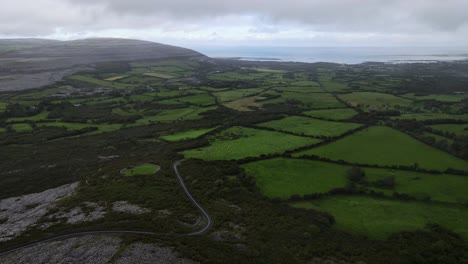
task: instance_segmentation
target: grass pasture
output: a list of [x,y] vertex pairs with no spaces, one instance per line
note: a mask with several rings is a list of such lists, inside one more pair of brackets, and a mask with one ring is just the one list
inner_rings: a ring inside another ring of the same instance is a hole
[[287,100],[292,100],[299,101],[313,109],[318,109],[335,108],[344,107],[344,105],[340,102],[332,95],[328,93],[307,93],[309,94],[290,92],[284,92],[281,97]]
[[345,174],[347,167],[342,166],[330,163],[326,163],[317,161],[293,159],[277,158],[265,160],[249,163],[242,166],[248,173],[256,178],[256,182],[263,194],[269,197],[278,198],[287,198],[294,194],[305,195],[303,194],[321,193],[329,191],[332,189],[345,186],[347,182]]
[[408,93],[410,94],[404,94],[403,97],[408,98],[414,100],[434,100],[442,102],[459,102],[463,100],[464,99],[468,98],[468,93],[462,94],[436,94],[420,95],[412,93]]
[[211,131],[216,128],[202,128],[204,129],[199,129],[186,131],[178,132],[173,134],[161,136],[160,138],[166,141],[172,142],[185,140],[197,138]]
[[33,129],[33,128],[30,124],[26,123],[20,123],[16,124],[12,124],[11,127],[14,131],[21,133],[31,132]]
[[431,169],[443,171],[449,168],[453,168],[468,171],[468,162],[453,156],[420,142],[401,132],[387,127],[379,126],[375,126],[358,132],[332,143],[304,151],[295,154],[295,156],[310,155],[316,155],[334,160],[343,160],[349,162],[361,164],[383,165],[400,165],[411,166],[417,163],[420,168]]
[[98,86],[109,87],[116,88],[120,88],[131,87],[132,85],[117,82],[102,80],[94,78],[89,76],[83,75],[73,75],[68,77],[69,79],[87,83],[92,84]]
[[175,78],[173,77],[175,76],[164,73],[148,72],[147,73],[143,73],[144,76],[148,76],[153,77],[164,79],[170,79]]
[[254,157],[266,154],[280,153],[284,151],[294,149],[306,145],[320,142],[317,139],[302,137],[269,131],[250,128],[238,127],[231,127],[214,135],[209,137],[210,146],[189,150],[183,152],[184,156],[188,158],[197,158],[207,160],[221,160],[240,159],[248,157]]
[[465,220],[468,219],[468,211],[465,207],[417,202],[405,201],[399,201],[366,197],[340,195],[338,196],[326,197],[318,200],[292,203],[294,207],[310,209],[318,209],[332,214],[335,218],[335,228],[347,231],[356,234],[365,235],[377,239],[385,239],[391,234],[396,232],[423,229],[427,223],[437,223],[461,235],[466,239],[468,238],[468,227]]
[[377,110],[392,109],[398,106],[411,106],[413,102],[412,100],[399,97],[390,94],[374,92],[352,92],[354,93],[342,94],[338,96],[350,104],[356,107],[369,110]]
[[110,77],[105,79],[105,81],[109,81],[112,82],[117,81],[123,79],[127,77],[129,77],[129,75],[117,75],[119,76]]
[[151,164],[147,163],[147,164],[140,165],[130,168],[125,169],[123,170],[123,174],[126,176],[132,176],[145,175],[149,175],[154,174],[160,170],[160,166],[158,165]]
[[6,109],[8,104],[4,102],[0,102],[0,113],[4,112]]
[[183,97],[176,99],[176,101],[180,101],[179,102],[191,104],[199,106],[207,106],[215,104],[215,99],[214,97],[207,93],[199,93],[201,94],[197,94],[189,96]]
[[339,109],[329,109],[315,110],[304,112],[305,115],[316,118],[326,119],[339,121],[341,120],[345,120],[350,118],[357,114],[358,113],[354,110],[350,108],[341,108]]
[[401,116],[392,117],[392,119],[410,120],[414,119],[419,121],[430,120],[442,119],[459,120],[468,121],[468,115],[462,115],[464,114],[457,115],[453,114],[441,113],[431,113],[427,112],[429,113],[408,113],[400,115]]
[[457,135],[458,136],[468,136],[468,124],[440,124],[438,125],[432,125],[431,127],[432,129],[442,131],[448,133],[453,133]]
[[263,104],[257,101],[258,99],[262,99],[264,97],[258,96],[253,96],[249,97],[246,97],[236,100],[225,103],[223,105],[229,108],[239,111],[253,111],[254,109],[262,107]]
[[367,180],[373,182],[390,176],[394,177],[396,185],[394,190],[380,189],[376,188],[375,190],[382,191],[388,195],[390,195],[394,192],[402,193],[410,195],[419,199],[429,197],[434,201],[452,203],[468,204],[468,193],[465,191],[468,190],[468,178],[464,176],[445,174],[433,174],[409,171],[394,170],[374,168],[364,168]]
[[27,117],[21,117],[11,118],[7,119],[7,122],[15,122],[32,121],[37,121],[46,120],[49,114],[49,112],[48,111],[44,111],[36,115]]
[[225,102],[232,101],[249,96],[263,92],[266,89],[262,88],[253,88],[249,89],[236,89],[225,91],[213,93],[218,99],[221,102]]
[[321,136],[330,137],[334,137],[339,136],[350,130],[355,129],[361,126],[360,124],[339,122],[329,121],[325,121],[317,119],[299,116],[291,116],[283,119],[270,121],[265,123],[260,124],[257,126],[271,128],[280,131],[284,131],[298,134],[303,135],[320,137]]

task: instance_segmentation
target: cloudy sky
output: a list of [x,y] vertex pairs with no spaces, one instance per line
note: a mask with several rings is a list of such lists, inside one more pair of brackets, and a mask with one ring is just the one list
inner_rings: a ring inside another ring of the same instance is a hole
[[121,37],[141,39],[186,46],[209,45],[308,46],[468,46],[468,0],[274,0],[105,0],[2,0],[0,12],[0,38],[33,37],[64,39],[73,39],[89,37]]

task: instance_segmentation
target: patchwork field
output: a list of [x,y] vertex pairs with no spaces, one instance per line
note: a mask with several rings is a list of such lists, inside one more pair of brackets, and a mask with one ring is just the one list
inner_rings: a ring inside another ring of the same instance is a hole
[[125,169],[123,170],[123,174],[126,176],[132,176],[145,175],[149,175],[154,174],[160,170],[160,166],[152,164],[146,163],[148,164],[139,165],[131,168]]
[[363,126],[359,124],[349,123],[329,121],[325,121],[317,119],[304,117],[300,116],[291,116],[283,119],[271,121],[266,123],[259,124],[258,126],[271,128],[279,131],[283,131],[290,132],[303,135],[314,136],[319,136],[334,137],[339,136],[350,130]]
[[335,108],[346,107],[337,100],[333,95],[326,93],[305,93],[287,92],[283,92],[280,98],[273,99],[265,102],[275,103],[276,102],[295,101],[299,102],[307,106],[311,109],[318,109]]
[[420,202],[398,201],[355,196],[334,196],[312,201],[293,203],[294,207],[314,209],[318,209],[333,214],[336,222],[335,227],[356,234],[366,235],[372,238],[380,239],[384,239],[394,232],[422,229],[429,223],[436,223],[441,225],[460,234],[466,239],[468,238],[468,230],[465,221],[468,217],[468,210],[464,207],[433,204],[428,204]]
[[264,97],[256,96],[252,96],[250,97],[246,97],[236,100],[225,103],[223,105],[229,108],[239,111],[252,111],[257,108],[261,108],[262,104],[256,100],[263,98]]
[[21,133],[25,132],[29,132],[33,130],[33,128],[30,124],[24,123],[19,123],[17,124],[12,124],[11,127],[14,131]]
[[190,139],[197,138],[213,130],[215,128],[203,128],[205,129],[201,129],[185,131],[173,134],[162,136],[160,138],[167,141],[180,141]]
[[468,204],[468,181],[465,176],[446,174],[432,174],[409,171],[393,170],[373,168],[364,168],[366,179],[371,182],[375,182],[383,179],[387,177],[394,177],[395,181],[395,189],[388,189],[376,188],[376,190],[385,192],[386,194],[390,195],[394,192],[402,193],[410,195],[419,199],[430,197],[433,201]]
[[416,163],[421,168],[438,170],[442,171],[451,168],[468,171],[468,162],[460,159],[420,142],[401,132],[387,127],[377,126],[356,133],[332,143],[295,154],[295,156],[308,155],[316,155],[334,160],[344,160],[348,162],[363,164],[374,164],[383,166],[398,165],[412,166]]
[[339,120],[345,120],[350,118],[357,114],[358,113],[354,110],[350,108],[343,108],[339,109],[327,109],[317,110],[307,111],[303,113],[311,117],[325,119],[341,121]]
[[440,124],[438,125],[434,125],[430,127],[434,129],[435,130],[442,131],[446,133],[453,133],[457,135],[458,136],[468,136],[468,124]]
[[407,113],[396,117],[392,117],[392,119],[405,119],[403,120],[413,119],[421,121],[427,120],[444,119],[459,120],[468,121],[468,115],[458,115],[443,113]]
[[226,102],[236,100],[245,97],[260,93],[266,89],[260,88],[253,88],[251,89],[236,89],[220,92],[213,93],[218,99],[221,102]]
[[317,139],[302,137],[264,130],[240,127],[231,127],[209,138],[211,145],[207,147],[184,151],[183,153],[186,158],[197,158],[207,160],[225,160],[259,156],[265,154],[280,153],[284,151],[294,149],[306,145],[314,144],[320,142]]
[[176,100],[180,102],[187,103],[200,106],[207,106],[212,105],[215,103],[215,99],[211,95],[204,93],[200,93],[202,94],[197,94],[180,98],[176,99]]
[[321,193],[329,191],[335,188],[344,187],[347,182],[345,174],[347,167],[334,164],[308,160],[278,158],[273,159],[264,160],[246,164],[242,166],[248,173],[256,178],[256,182],[263,194],[269,197],[287,198],[294,194],[305,195],[303,194]]
[[398,106],[411,106],[413,102],[412,100],[403,98],[388,94],[383,93],[369,92],[354,92],[347,94],[340,94],[339,97],[355,107],[359,107],[363,109],[369,109],[367,110],[376,109],[388,109],[394,108]]

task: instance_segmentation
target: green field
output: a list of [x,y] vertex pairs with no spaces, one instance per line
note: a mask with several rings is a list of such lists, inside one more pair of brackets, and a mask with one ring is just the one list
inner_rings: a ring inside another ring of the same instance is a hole
[[160,166],[148,163],[146,164],[141,165],[126,169],[123,170],[124,175],[127,176],[147,175],[150,175],[155,173],[160,170]]
[[468,219],[468,211],[465,207],[424,203],[420,202],[400,201],[354,196],[333,196],[313,201],[292,203],[292,206],[302,208],[318,209],[332,214],[335,218],[336,223],[334,227],[356,234],[366,235],[372,238],[383,239],[395,232],[415,230],[424,228],[427,223],[437,223],[455,232],[461,234],[466,240],[468,237],[468,227],[465,220]]
[[289,92],[302,93],[322,93],[324,92],[322,88],[317,86],[288,86],[284,87],[275,87],[274,90],[279,91]]
[[435,100],[443,102],[458,102],[466,98],[468,98],[468,94],[435,94],[421,95],[417,95],[413,93],[408,93],[410,94],[404,94],[403,97],[415,100]]
[[295,86],[302,86],[311,87],[313,86],[320,87],[320,84],[314,81],[302,80],[304,81],[298,81],[290,83],[290,85]]
[[410,113],[406,114],[403,114],[399,116],[395,117],[392,117],[392,119],[405,119],[403,120],[413,119],[421,121],[427,120],[442,119],[446,119],[459,120],[468,121],[468,115],[461,115],[463,114],[458,115],[443,113]]
[[329,121],[325,121],[317,119],[299,116],[291,116],[283,119],[271,121],[264,123],[258,125],[261,127],[266,127],[274,129],[279,131],[283,131],[290,132],[302,135],[315,136],[321,136],[334,137],[339,136],[350,130],[355,129],[361,126],[360,124],[339,122]]
[[20,133],[25,132],[30,132],[34,129],[33,128],[30,124],[26,123],[19,123],[17,124],[12,124],[11,127],[13,130]]
[[260,93],[266,89],[260,88],[253,88],[251,89],[236,89],[220,92],[213,93],[213,95],[217,97],[220,102],[226,102],[235,100],[252,95],[259,93]]
[[95,131],[93,131],[85,134],[90,135],[110,132],[118,130],[123,126],[120,124],[95,124],[81,123],[59,122],[45,122],[43,123],[37,123],[37,127],[38,126],[61,127],[71,131],[72,130],[80,130],[86,128],[92,127],[96,127],[98,129]]
[[398,106],[411,106],[413,102],[412,100],[402,98],[389,94],[373,92],[354,92],[352,93],[339,95],[339,97],[355,107],[359,107],[363,109],[371,110],[372,109],[377,110],[390,109],[394,108]]
[[167,141],[180,141],[190,139],[197,138],[213,130],[215,128],[205,128],[203,129],[199,129],[186,131],[180,132],[173,134],[162,136],[160,138]]
[[305,94],[303,93],[286,92],[282,93],[283,100],[293,100],[301,102],[306,105],[313,109],[335,108],[346,107],[337,100],[333,95],[326,93],[311,93]]
[[174,78],[174,76],[172,75],[167,74],[163,73],[157,73],[151,72],[150,73],[146,73],[142,74],[145,76],[156,77],[156,78],[169,79]]
[[133,85],[121,83],[102,80],[87,76],[83,75],[73,75],[68,77],[70,79],[88,83],[100,86],[106,87],[121,88],[130,87]]
[[0,102],[0,113],[4,112],[6,109],[8,104],[4,102]]
[[312,117],[324,119],[337,120],[337,121],[349,119],[350,118],[357,114],[358,113],[354,110],[350,108],[344,108],[340,109],[329,109],[315,110],[304,112],[304,114],[309,116]]
[[7,119],[7,122],[15,122],[32,121],[38,121],[47,119],[47,117],[49,114],[49,112],[48,111],[44,111],[36,115],[27,117],[23,117],[11,118]]
[[458,136],[468,136],[468,124],[440,124],[438,125],[434,125],[430,127],[434,129],[435,130],[442,131],[444,132],[453,133],[457,135]]
[[190,150],[183,151],[184,156],[188,158],[197,158],[207,160],[220,160],[239,159],[249,157],[254,157],[266,154],[280,153],[284,151],[294,149],[306,145],[320,142],[317,139],[302,137],[264,130],[240,127],[231,127],[209,138],[211,145],[206,147]]
[[468,171],[468,162],[453,156],[420,142],[401,132],[387,127],[380,126],[376,126],[365,130],[361,131],[332,143],[295,154],[295,156],[308,155],[316,155],[334,160],[344,160],[348,162],[363,164],[388,165],[401,165],[410,166],[417,163],[420,168],[431,169],[444,171],[448,168],[458,169]]
[[365,168],[366,179],[371,182],[373,182],[390,176],[394,177],[396,185],[394,190],[376,189],[374,190],[382,191],[389,195],[395,192],[407,194],[420,199],[427,197],[429,197],[434,201],[453,203],[459,203],[468,204],[468,178],[464,176],[445,174],[433,174],[408,171],[395,170],[372,168]]
[[246,164],[242,166],[248,173],[256,178],[256,182],[263,194],[269,197],[287,198],[295,194],[301,195],[326,192],[339,187],[345,187],[347,180],[345,175],[347,167],[334,164],[316,161],[295,159],[275,158],[268,160],[264,160]]
[[187,103],[200,106],[207,106],[212,105],[215,103],[215,99],[210,95],[206,93],[200,93],[202,94],[198,94],[184,97],[176,99],[176,100],[180,102]]
[[156,122],[168,122],[186,120],[190,120],[199,119],[203,117],[201,114],[207,111],[216,109],[216,107],[207,107],[201,108],[192,107],[188,108],[177,109],[165,110],[162,111],[156,115],[150,116],[146,116],[143,118],[136,121],[135,125],[145,125],[150,124]]

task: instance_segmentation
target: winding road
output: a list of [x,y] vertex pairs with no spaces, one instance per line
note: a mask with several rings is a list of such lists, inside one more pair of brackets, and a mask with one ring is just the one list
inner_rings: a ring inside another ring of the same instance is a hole
[[183,190],[190,200],[200,211],[205,219],[205,226],[198,231],[193,232],[186,234],[176,234],[158,233],[150,231],[122,230],[98,230],[88,231],[74,232],[58,235],[53,236],[38,240],[16,246],[4,250],[0,250],[0,257],[6,255],[15,251],[27,248],[41,243],[54,241],[89,235],[104,234],[122,234],[145,235],[180,235],[187,236],[200,235],[205,233],[210,228],[212,224],[212,220],[210,216],[206,210],[195,200],[187,188],[183,179],[179,172],[178,167],[181,164],[182,160],[174,162],[173,167],[175,173]]

